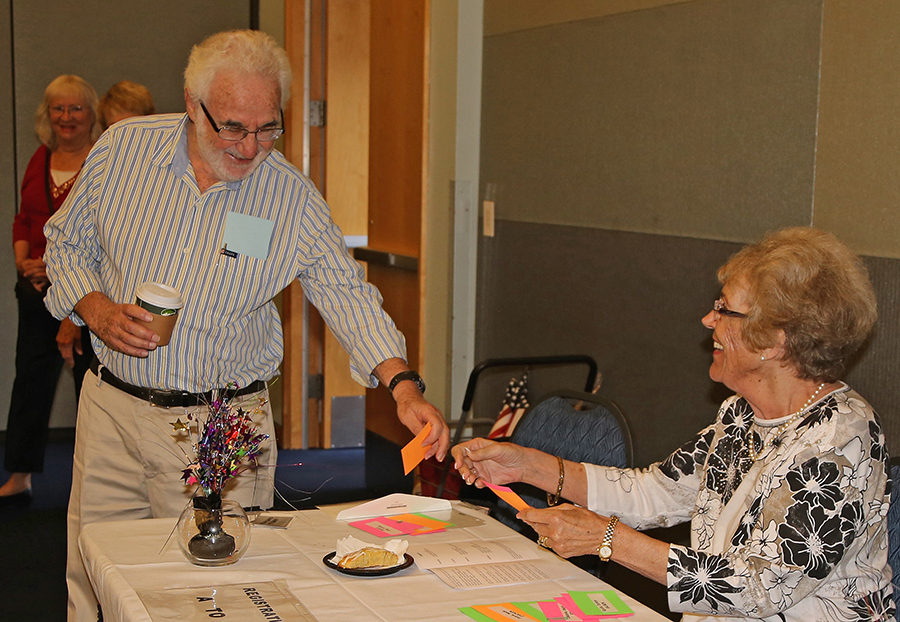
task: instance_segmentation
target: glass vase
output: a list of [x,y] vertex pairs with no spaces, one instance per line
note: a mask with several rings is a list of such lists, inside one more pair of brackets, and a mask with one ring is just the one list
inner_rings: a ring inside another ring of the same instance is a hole
[[184,555],[191,563],[201,566],[221,566],[234,563],[245,553],[249,545],[251,536],[251,525],[246,513],[236,501],[224,499],[214,494],[209,496],[201,495],[195,496],[182,513],[177,524],[176,533],[179,545]]

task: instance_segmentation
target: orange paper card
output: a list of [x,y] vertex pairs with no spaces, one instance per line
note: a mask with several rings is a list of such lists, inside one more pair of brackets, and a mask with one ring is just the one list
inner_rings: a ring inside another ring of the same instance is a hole
[[430,449],[431,445],[422,446],[422,443],[431,431],[431,424],[427,423],[417,436],[404,447],[401,451],[405,475],[409,474],[424,458],[426,452]]
[[495,494],[515,508],[520,511],[530,507],[519,495],[506,486],[498,486],[488,483],[487,485]]

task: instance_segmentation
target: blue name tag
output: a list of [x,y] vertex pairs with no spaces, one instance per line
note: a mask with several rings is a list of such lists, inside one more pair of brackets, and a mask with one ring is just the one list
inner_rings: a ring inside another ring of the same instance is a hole
[[221,254],[234,258],[241,254],[263,260],[268,256],[274,225],[274,221],[229,211],[226,217],[225,228],[222,241]]

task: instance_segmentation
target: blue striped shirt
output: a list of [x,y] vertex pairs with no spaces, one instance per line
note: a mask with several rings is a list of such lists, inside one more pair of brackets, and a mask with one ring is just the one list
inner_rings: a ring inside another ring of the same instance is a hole
[[[140,358],[113,351],[93,335],[92,344],[100,362],[125,381],[138,386],[200,392],[235,381],[239,386],[275,376],[283,355],[282,326],[272,298],[297,278],[351,358],[351,373],[357,381],[372,388],[378,383],[371,370],[390,357],[406,358],[405,340],[382,308],[379,291],[365,281],[363,268],[349,256],[340,231],[331,219],[329,209],[314,185],[278,152],[274,150],[247,179],[237,182],[218,182],[201,195],[187,153],[186,115],[169,114],[134,118],[107,130],[94,146],[66,202],[44,227],[48,243],[44,258],[52,285],[44,303],[56,318],[70,317],[78,324],[84,323],[72,310],[85,295],[98,290],[117,303],[134,303],[136,288],[145,281],[165,283],[182,292],[186,300],[169,345]],[[274,222],[266,259],[240,254],[233,258],[220,253],[229,211]]]

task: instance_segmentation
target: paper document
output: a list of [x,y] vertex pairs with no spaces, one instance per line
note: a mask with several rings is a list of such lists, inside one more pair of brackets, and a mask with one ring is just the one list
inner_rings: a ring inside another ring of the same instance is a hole
[[574,574],[558,567],[542,567],[535,561],[512,562],[436,568],[429,570],[441,579],[448,586],[455,589],[469,589],[557,580],[566,578]]
[[538,551],[533,543],[520,538],[498,541],[475,541],[423,544],[411,544],[409,550],[419,568],[429,570],[453,589],[466,589],[554,580],[572,576],[573,572],[568,564],[551,566],[538,563]]
[[520,538],[508,538],[503,540],[491,541],[478,540],[474,541],[422,544],[412,543],[408,552],[413,555],[419,568],[424,569],[515,561],[538,558],[538,552],[533,542]]

